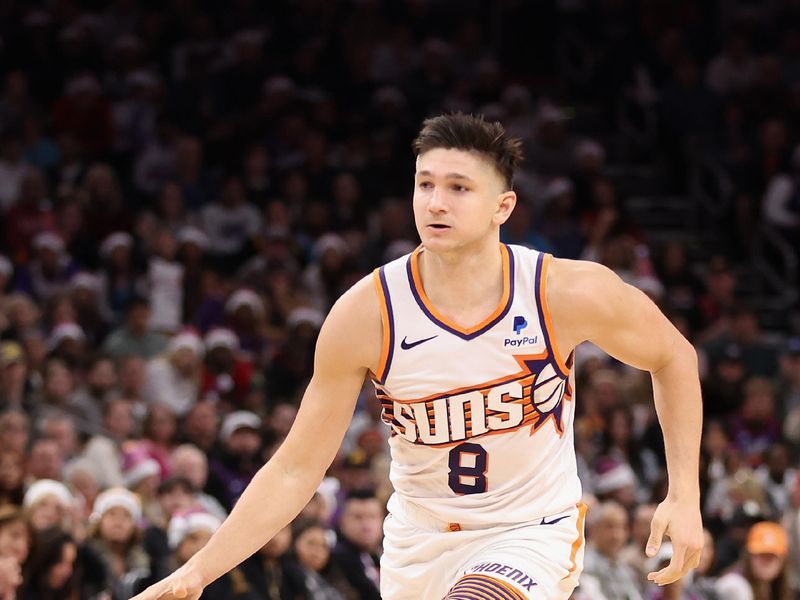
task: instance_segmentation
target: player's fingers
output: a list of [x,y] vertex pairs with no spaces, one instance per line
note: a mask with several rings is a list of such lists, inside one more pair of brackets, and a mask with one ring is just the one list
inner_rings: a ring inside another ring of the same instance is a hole
[[657,510],[651,522],[651,531],[646,546],[646,552],[647,556],[652,557],[657,553],[661,545],[667,526],[667,520],[661,517]]
[[652,572],[648,574],[648,580],[652,581],[659,585],[664,585],[675,582],[682,577],[689,568],[685,568],[686,550],[686,546],[678,546],[673,549],[673,556],[668,565],[664,568],[657,572]]
[[702,548],[693,552],[689,553],[686,560],[686,570],[696,569],[699,566],[702,552]]

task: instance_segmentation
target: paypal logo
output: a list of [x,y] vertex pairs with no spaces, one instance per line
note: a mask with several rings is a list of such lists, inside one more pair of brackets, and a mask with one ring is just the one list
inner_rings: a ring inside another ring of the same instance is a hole
[[516,335],[520,335],[521,331],[526,327],[527,327],[528,323],[524,317],[524,316],[519,315],[514,317],[513,326]]

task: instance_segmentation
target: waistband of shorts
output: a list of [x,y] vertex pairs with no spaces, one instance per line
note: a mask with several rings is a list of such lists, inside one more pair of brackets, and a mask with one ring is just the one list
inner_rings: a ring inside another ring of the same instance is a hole
[[[451,532],[466,530],[478,530],[512,528],[528,524],[532,525],[539,524],[539,518],[526,523],[520,522],[462,523],[464,522],[442,520],[420,505],[394,492],[390,498],[387,505],[389,513],[415,527],[432,531]],[[578,502],[542,519],[548,519],[560,516],[579,516],[582,502]]]
[[[427,530],[443,532],[453,532],[465,530],[480,530],[492,528],[495,524],[475,523],[463,523],[456,521],[448,521],[440,519],[418,504],[395,493],[390,498],[387,506],[390,513],[416,527]],[[496,524],[502,527],[503,524]]]

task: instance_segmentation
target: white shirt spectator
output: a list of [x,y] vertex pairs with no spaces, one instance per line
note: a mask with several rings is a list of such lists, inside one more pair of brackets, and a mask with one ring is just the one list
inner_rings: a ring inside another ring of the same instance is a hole
[[176,262],[171,262],[155,256],[150,260],[147,277],[152,314],[151,313],[150,327],[155,330],[172,332],[178,329],[182,321],[183,288],[182,286],[184,270],[183,266]]
[[161,404],[167,407],[174,415],[181,417],[185,415],[197,399],[199,391],[199,381],[195,378],[182,377],[170,362],[168,356],[162,356],[151,360],[147,363],[143,396],[148,404]]
[[787,228],[800,226],[800,211],[790,209],[790,203],[796,194],[800,193],[794,179],[790,175],[782,174],[772,178],[768,186],[764,197],[763,212],[765,220],[770,224],[778,227]]
[[0,213],[8,211],[17,202],[23,180],[30,168],[24,161],[10,162],[6,160],[0,160]]
[[217,203],[213,203],[203,209],[202,218],[205,230],[208,234],[211,252],[218,255],[231,255],[240,251],[248,239],[256,234],[261,229],[261,216],[256,208],[247,202],[234,207],[227,207]]

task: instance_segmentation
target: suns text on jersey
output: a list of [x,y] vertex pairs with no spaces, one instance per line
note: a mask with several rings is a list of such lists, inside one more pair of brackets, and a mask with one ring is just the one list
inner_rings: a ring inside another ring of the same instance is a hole
[[393,435],[401,436],[409,442],[431,446],[442,446],[460,442],[475,437],[517,429],[530,424],[536,431],[552,415],[557,432],[562,434],[561,411],[563,400],[572,396],[566,379],[557,375],[553,369],[546,367],[536,375],[529,373],[517,378],[484,386],[475,386],[417,400],[395,400],[379,389],[378,396],[383,406],[383,419],[392,429]]

